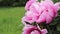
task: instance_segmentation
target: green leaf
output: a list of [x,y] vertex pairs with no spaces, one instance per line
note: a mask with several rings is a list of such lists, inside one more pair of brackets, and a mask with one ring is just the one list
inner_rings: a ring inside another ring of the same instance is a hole
[[60,23],[57,27],[57,31],[60,31]]

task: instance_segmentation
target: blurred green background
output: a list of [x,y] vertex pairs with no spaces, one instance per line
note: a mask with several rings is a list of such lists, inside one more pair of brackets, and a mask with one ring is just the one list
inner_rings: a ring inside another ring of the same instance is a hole
[[[23,24],[21,23],[21,19],[23,16],[25,12],[25,11],[24,7],[27,1],[28,0],[0,0],[0,34],[21,34],[22,32]],[[60,2],[60,0],[54,0],[54,2]]]

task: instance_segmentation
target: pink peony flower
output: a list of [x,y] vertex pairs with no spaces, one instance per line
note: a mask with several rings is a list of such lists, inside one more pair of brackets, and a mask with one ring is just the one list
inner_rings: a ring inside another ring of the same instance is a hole
[[[37,2],[38,0],[30,0],[26,3],[25,10],[26,10],[26,12],[23,18],[22,18],[22,22],[26,26],[23,28],[23,33],[22,34],[47,34],[48,32],[47,32],[47,29],[41,29],[38,24],[40,24],[40,23],[46,23],[47,24],[51,23],[52,21],[55,18],[58,16],[58,11],[60,9],[60,2],[56,3],[55,4],[52,2],[52,0],[44,0],[45,1]],[[35,25],[37,26],[34,26],[32,24],[36,23]],[[39,23],[37,24],[37,23]],[[43,27],[43,26],[42,27]]]
[[[58,14],[58,11],[60,7],[60,2],[55,4],[51,0],[45,0],[40,2],[36,2],[36,0],[32,0],[30,1],[26,4],[25,8],[28,11],[25,13],[25,19],[21,21],[25,21],[30,23],[37,22],[37,23],[42,23],[42,22],[45,22],[47,24],[51,23],[54,18],[57,17]],[[31,2],[31,4],[29,4]],[[33,2],[33,3],[32,2]],[[28,10],[29,9],[29,10]]]
[[23,32],[22,34],[47,34],[47,30],[45,29],[40,30],[34,26],[28,25],[24,27]]

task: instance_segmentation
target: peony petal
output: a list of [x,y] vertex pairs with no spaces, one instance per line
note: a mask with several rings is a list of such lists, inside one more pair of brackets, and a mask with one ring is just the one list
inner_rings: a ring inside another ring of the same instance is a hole
[[54,17],[54,11],[52,9],[48,9],[48,11],[47,11],[50,16],[53,17]]
[[38,0],[30,0],[26,3],[25,10],[29,10],[30,7],[32,3],[36,2]]
[[55,3],[55,8],[56,6],[57,12],[60,8],[60,2],[56,2],[58,3]]
[[25,25],[29,25],[25,22],[31,23],[30,24],[34,22],[33,20],[30,20],[30,18],[25,16],[22,18],[22,23]]
[[28,19],[28,20],[32,20],[36,21],[39,15],[38,13],[30,11],[27,11],[25,14],[26,17],[27,15]]
[[48,33],[47,29],[42,29],[41,31],[42,33],[47,34]]
[[40,7],[39,6],[39,2],[36,2],[32,4],[30,8],[31,11],[38,13]]
[[40,34],[40,32],[36,30],[35,30],[30,33],[32,34]]
[[35,26],[30,25],[26,25],[23,29],[23,33],[21,34],[29,34],[33,31],[37,29]]
[[31,30],[32,29],[37,27],[30,25],[25,25],[25,28],[24,26],[23,31]]
[[37,21],[38,23],[45,22],[46,14],[48,14],[44,11],[39,17],[39,19]]
[[22,23],[25,25],[26,25],[25,20],[26,22],[25,15],[22,19]]
[[29,32],[28,31],[24,31],[24,32],[21,33],[23,34],[29,34]]
[[52,23],[51,22],[53,18],[49,15],[47,13],[46,18],[46,24]]

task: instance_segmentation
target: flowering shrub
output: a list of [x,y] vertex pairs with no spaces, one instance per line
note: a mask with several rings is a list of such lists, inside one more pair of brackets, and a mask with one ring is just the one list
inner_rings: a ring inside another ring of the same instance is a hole
[[[50,32],[51,34],[56,32],[54,32],[55,30],[53,30],[53,29],[55,29],[55,27],[52,29],[50,25],[53,21],[58,16],[58,10],[60,9],[60,2],[57,2],[57,3],[53,3],[53,1],[52,0],[45,0],[44,1],[42,0],[39,3],[38,0],[30,0],[26,3],[25,10],[26,10],[26,12],[23,18],[22,18],[22,22],[25,25],[25,27],[24,26],[23,33],[22,34],[46,34]],[[50,27],[52,30],[50,30]],[[50,31],[52,31],[50,32]],[[53,26],[52,26],[53,27]],[[52,32],[52,33],[51,32]]]

